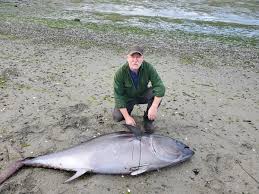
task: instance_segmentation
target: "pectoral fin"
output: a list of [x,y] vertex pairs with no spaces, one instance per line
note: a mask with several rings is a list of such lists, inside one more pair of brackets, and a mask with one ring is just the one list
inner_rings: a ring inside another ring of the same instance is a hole
[[67,183],[77,178],[82,175],[88,171],[90,170],[87,169],[78,169],[74,175],[72,177],[65,181],[65,183]]
[[132,172],[131,173],[132,176],[138,175],[143,173],[147,171],[148,169],[148,167],[146,166],[142,166],[140,167],[136,170]]

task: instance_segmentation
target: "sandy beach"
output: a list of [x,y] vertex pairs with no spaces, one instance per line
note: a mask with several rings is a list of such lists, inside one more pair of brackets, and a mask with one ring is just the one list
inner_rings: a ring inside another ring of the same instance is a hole
[[[168,42],[166,37],[158,38],[117,34],[103,32],[97,33],[89,29],[53,28],[42,24],[28,23],[8,18],[1,21],[0,28],[0,154],[0,172],[13,161],[23,158],[54,152],[79,144],[96,136],[116,131],[126,130],[121,123],[114,123],[111,114],[114,106],[113,87],[113,77],[116,71],[125,61],[125,55],[130,44],[140,42],[146,50],[145,59],[156,67],[166,87],[166,95],[163,99],[156,122],[156,133],[172,137],[185,143],[195,151],[195,155],[185,163],[134,177],[128,176],[87,174],[68,184],[62,183],[74,173],[59,170],[38,168],[24,168],[0,186],[0,193],[128,193],[136,194],[141,193],[211,193],[252,194],[259,193],[259,68],[258,47],[230,44],[207,40],[172,39]],[[141,126],[143,113],[146,107],[142,105],[134,107],[133,116]]]

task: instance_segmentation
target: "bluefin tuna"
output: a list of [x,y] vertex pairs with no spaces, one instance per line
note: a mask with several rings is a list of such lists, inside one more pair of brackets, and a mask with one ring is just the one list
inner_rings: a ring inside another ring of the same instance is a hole
[[166,136],[155,134],[141,134],[141,136],[137,137],[131,132],[122,131],[120,132],[116,132],[104,135],[91,139],[84,143],[62,151],[32,158],[27,158],[17,161],[9,166],[6,171],[2,172],[0,175],[0,185],[13,174],[24,166],[30,166],[51,168],[69,171],[74,171],[75,173],[72,177],[64,182],[68,182],[86,173],[117,174],[123,174],[138,175],[148,171],[157,170],[161,168],[174,165],[188,160],[195,153],[186,145],[179,141]]

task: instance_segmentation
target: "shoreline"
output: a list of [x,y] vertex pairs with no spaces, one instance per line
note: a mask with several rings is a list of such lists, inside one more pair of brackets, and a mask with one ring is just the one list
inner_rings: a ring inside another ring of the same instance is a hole
[[237,45],[230,43],[225,43],[215,40],[203,38],[197,39],[193,39],[189,37],[179,36],[171,38],[167,36],[163,37],[140,35],[141,34],[127,35],[115,31],[107,32],[100,32],[97,30],[77,28],[73,29],[73,26],[58,28],[54,27],[50,27],[47,25],[36,23],[29,23],[17,22],[12,23],[11,21],[0,24],[0,35],[2,38],[13,39],[27,39],[37,43],[52,43],[58,45],[69,45],[80,46],[81,48],[98,47],[102,47],[115,50],[120,54],[125,54],[124,48],[129,46],[129,43],[140,43],[146,48],[146,52],[151,54],[155,52],[161,54],[165,53],[172,54],[179,58],[183,64],[201,65],[211,67],[220,65],[231,66],[239,66],[248,69],[254,69],[255,72],[259,72],[259,57],[255,54],[259,52],[259,48],[252,46]]

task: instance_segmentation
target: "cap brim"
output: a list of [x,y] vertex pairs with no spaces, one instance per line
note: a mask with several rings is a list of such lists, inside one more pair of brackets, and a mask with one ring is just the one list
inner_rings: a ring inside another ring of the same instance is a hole
[[142,55],[144,54],[138,51],[132,51],[128,54],[130,55],[134,55],[133,54],[137,53],[141,55]]

